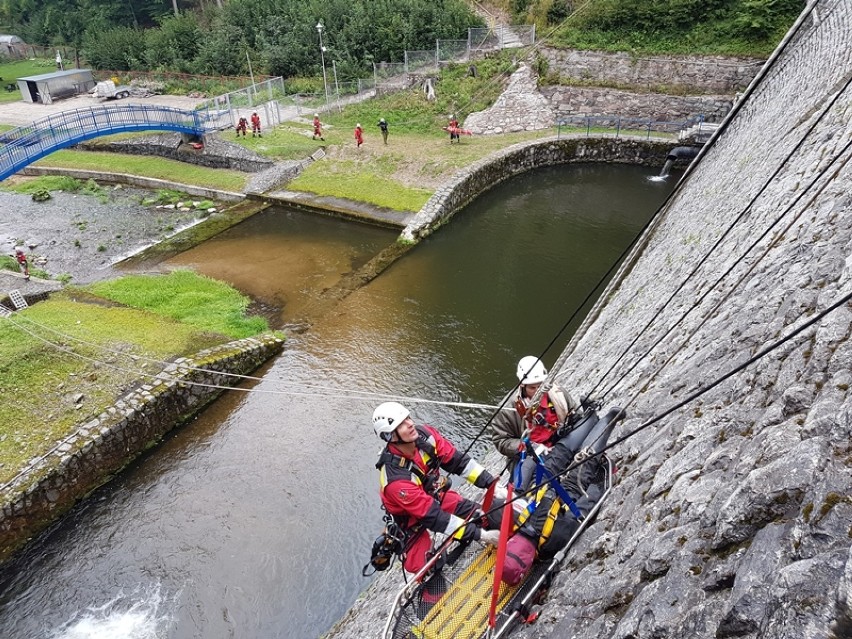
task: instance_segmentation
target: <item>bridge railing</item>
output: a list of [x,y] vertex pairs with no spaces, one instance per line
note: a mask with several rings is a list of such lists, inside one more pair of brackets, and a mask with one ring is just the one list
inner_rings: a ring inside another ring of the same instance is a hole
[[119,106],[93,107],[63,112],[35,121],[29,125],[5,132],[0,135],[0,179],[7,177],[16,170],[56,150],[84,140],[104,134],[155,129],[172,130],[200,135],[211,128],[210,114],[203,111],[188,111],[165,106],[149,105],[123,105]]

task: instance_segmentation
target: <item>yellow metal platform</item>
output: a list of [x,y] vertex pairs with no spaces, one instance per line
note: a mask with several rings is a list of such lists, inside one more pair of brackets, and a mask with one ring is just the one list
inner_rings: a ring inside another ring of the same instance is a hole
[[[420,624],[412,628],[412,634],[419,639],[477,639],[486,633],[493,587],[496,550],[491,545],[485,549],[457,579]],[[501,582],[497,610],[498,614],[521,585],[511,587]]]

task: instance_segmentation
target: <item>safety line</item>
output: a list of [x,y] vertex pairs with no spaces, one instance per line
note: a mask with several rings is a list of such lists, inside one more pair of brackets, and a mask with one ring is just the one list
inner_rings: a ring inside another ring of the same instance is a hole
[[[632,397],[627,403],[625,408],[634,402],[637,396],[647,389],[650,383],[675,356],[685,347],[698,331],[722,306],[773,248],[783,239],[785,235],[801,218],[810,208],[814,201],[830,184],[832,180],[827,180],[814,194],[806,205],[790,221],[786,226],[779,231],[762,252],[743,273],[733,285],[712,308],[705,313],[703,318],[659,368]],[[705,291],[693,305],[647,350],[645,354],[604,393],[604,397],[634,369],[636,365],[667,337],[685,318],[691,312],[700,305],[722,280],[728,276],[745,258],[792,209],[826,172],[822,170],[819,175],[812,181],[777,219],[748,248],[709,289]],[[833,158],[826,170],[844,153],[852,146],[852,138],[840,153]],[[834,177],[848,164],[852,156],[848,156],[836,170]]]
[[[323,393],[251,388],[196,382],[180,378],[165,372],[149,373],[136,369],[129,369],[78,353],[71,348],[45,338],[9,318],[5,318],[16,327],[36,339],[71,356],[108,368],[140,377],[203,388],[240,391],[246,393],[256,393],[289,396],[308,397],[322,397],[359,400],[374,402],[377,397],[383,398],[400,399],[412,403],[432,404],[474,409],[493,410],[494,405],[462,402],[456,402],[390,395],[385,395],[369,392],[339,390],[323,395]],[[177,365],[185,370],[196,370],[224,377],[231,376],[261,381],[265,378],[254,378],[208,369],[199,369],[187,366]]]
[[[804,10],[776,49],[749,85],[740,100],[736,102],[721,124],[688,167],[663,206],[667,204],[681,191],[689,177],[712,147],[728,128],[735,117],[762,81],[776,65],[782,54],[790,44],[814,9],[819,0],[812,0],[811,4]],[[607,299],[621,283],[646,246],[651,234],[651,227],[645,233],[646,237],[636,245],[632,253],[626,259],[572,337],[570,341],[551,369],[548,379],[543,386],[552,383],[574,352],[592,324],[600,315]]]
[[[761,187],[677,287],[657,309],[650,318],[587,394],[592,396],[652,325],[658,321],[660,315],[671,303],[698,272],[739,224],[753,208],[759,199],[802,146],[810,137],[814,130],[834,106],[852,82],[852,76],[847,81],[769,177],[765,181]],[[807,191],[807,189],[796,197],[791,205],[784,211],[725,273],[705,293],[702,299],[713,290],[768,233],[792,208]],[[632,364],[602,395],[602,400],[663,340],[661,338]],[[817,176],[808,188],[812,187],[815,183],[849,147],[848,143]],[[668,335],[698,304],[694,304],[663,336]]]
[[[278,378],[260,377],[185,365],[181,364],[182,370],[214,374],[224,377],[242,380],[278,384],[284,387],[292,387],[314,391],[326,391],[326,395],[321,392],[314,392],[310,395],[325,397],[340,397],[341,395],[354,394],[353,399],[363,399],[371,397],[388,401],[394,400],[415,403],[437,404],[463,408],[469,408],[491,410],[496,408],[494,404],[489,404],[435,400],[362,390],[344,389],[336,387],[305,383],[291,382]],[[157,364],[163,366],[172,365],[173,361],[161,360],[123,351],[119,351],[60,331],[54,328],[35,321],[25,315],[15,312],[17,317],[44,330],[51,332],[63,338],[76,341],[87,346],[112,354]],[[270,392],[257,389],[237,389],[246,392]],[[40,338],[48,344],[54,344],[54,342]],[[106,362],[96,360],[105,366],[110,366]],[[120,369],[124,372],[133,372],[129,369]],[[22,326],[12,323],[23,330]]]
[[[691,393],[687,397],[647,420],[621,437],[607,444],[595,455],[576,461],[550,479],[544,482],[546,484],[561,478],[585,463],[623,443],[705,394],[782,346],[821,320],[834,311],[848,303],[852,300],[852,292],[848,292],[828,307],[800,325],[785,336],[760,350],[752,357],[723,374],[705,386]],[[488,511],[486,515],[497,511],[500,507],[495,507]],[[522,499],[521,495],[508,502],[509,503]]]

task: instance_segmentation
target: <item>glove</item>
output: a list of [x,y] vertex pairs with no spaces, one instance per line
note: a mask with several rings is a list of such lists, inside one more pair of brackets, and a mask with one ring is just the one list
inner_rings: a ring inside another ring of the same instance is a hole
[[533,448],[536,454],[541,457],[547,454],[549,450],[544,444],[540,443],[534,443]]
[[480,533],[479,541],[485,544],[492,545],[496,545],[499,543],[500,535],[500,530],[486,530],[482,529]]
[[505,501],[507,497],[507,491],[505,487],[499,484],[495,484],[494,491],[493,495],[495,499]]

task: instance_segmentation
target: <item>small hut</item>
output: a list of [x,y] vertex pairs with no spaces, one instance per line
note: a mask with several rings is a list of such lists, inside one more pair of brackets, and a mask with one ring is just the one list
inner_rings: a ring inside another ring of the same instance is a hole
[[78,94],[87,92],[95,86],[95,82],[91,70],[85,69],[73,69],[69,70],[59,71],[39,75],[19,78],[17,83],[24,100],[31,103],[51,104],[55,100],[70,97]]

